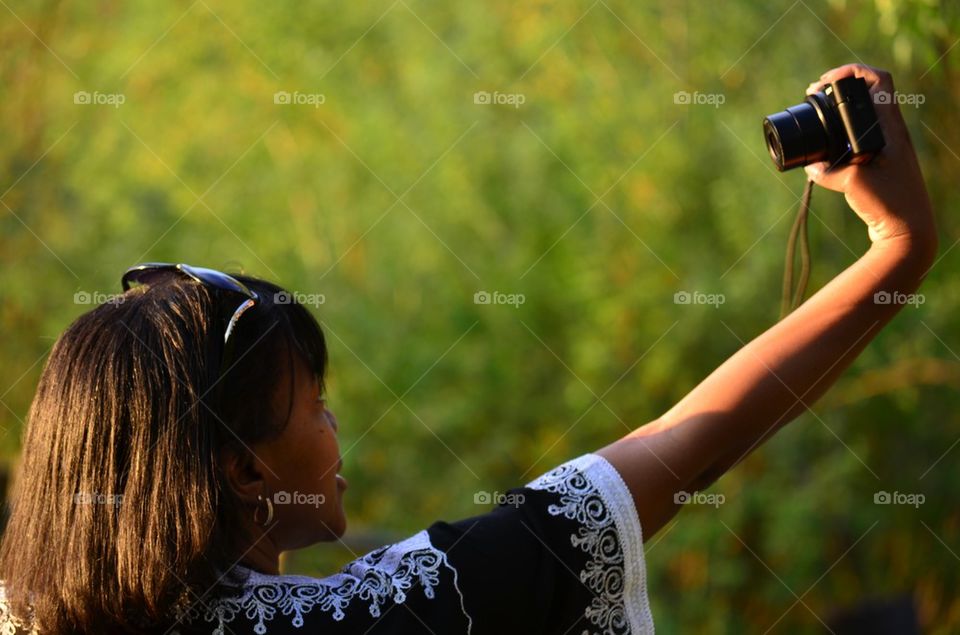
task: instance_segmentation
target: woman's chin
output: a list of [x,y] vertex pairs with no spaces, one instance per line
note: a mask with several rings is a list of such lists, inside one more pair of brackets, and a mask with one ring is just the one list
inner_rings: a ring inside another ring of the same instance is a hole
[[332,519],[328,522],[324,522],[322,526],[323,536],[320,540],[324,542],[327,542],[339,540],[345,533],[347,528],[347,520],[345,515],[341,513],[338,518]]
[[341,515],[339,522],[333,529],[335,530],[335,539],[339,539],[345,534],[347,527],[347,520],[345,515]]

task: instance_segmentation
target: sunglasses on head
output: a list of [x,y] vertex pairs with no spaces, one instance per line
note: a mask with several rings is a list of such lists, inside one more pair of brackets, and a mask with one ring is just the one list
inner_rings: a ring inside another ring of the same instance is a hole
[[132,285],[149,284],[163,276],[173,274],[186,276],[211,288],[239,293],[246,298],[234,311],[228,323],[224,333],[224,357],[221,363],[221,368],[229,358],[227,347],[231,335],[239,319],[247,310],[256,305],[259,299],[258,295],[241,282],[231,276],[216,270],[183,264],[161,263],[143,263],[130,268],[123,274],[121,281],[123,290],[127,291]]

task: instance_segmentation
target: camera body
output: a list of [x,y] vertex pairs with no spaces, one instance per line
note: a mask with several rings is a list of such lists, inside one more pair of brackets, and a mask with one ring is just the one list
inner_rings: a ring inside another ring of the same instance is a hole
[[867,162],[884,147],[885,143],[868,88],[864,78],[849,76],[823,85],[820,90],[808,96],[803,103],[766,117],[763,122],[764,133],[769,153],[780,172],[825,160],[833,167],[842,164]]

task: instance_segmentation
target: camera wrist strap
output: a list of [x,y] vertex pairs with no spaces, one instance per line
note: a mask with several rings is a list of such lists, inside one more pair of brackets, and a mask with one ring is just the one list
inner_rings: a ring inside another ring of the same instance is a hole
[[[810,200],[814,183],[808,179],[801,199],[800,206],[789,236],[787,245],[781,302],[781,310],[780,319],[785,317],[802,303],[810,272],[810,257],[807,230],[807,222]],[[795,291],[792,291],[794,275],[794,265],[798,238],[800,243],[800,270]]]

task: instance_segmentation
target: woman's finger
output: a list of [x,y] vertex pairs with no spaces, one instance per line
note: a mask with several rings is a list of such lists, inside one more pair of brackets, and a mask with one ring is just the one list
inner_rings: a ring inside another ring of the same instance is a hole
[[849,64],[829,70],[821,76],[821,81],[826,84],[848,76],[862,77],[868,85],[875,110],[884,130],[899,134],[906,134],[906,127],[895,97],[895,89],[892,75],[884,70],[860,64]]
[[844,77],[852,76],[864,78],[870,88],[876,85],[891,91],[893,90],[893,80],[891,75],[886,71],[862,64],[851,63],[831,69],[823,73],[820,78],[822,83],[828,83]]
[[868,86],[875,111],[887,144],[896,147],[900,146],[903,138],[907,136],[907,129],[894,95],[894,86],[892,76],[886,71],[861,64],[852,63],[831,69],[822,74],[819,80],[810,84],[806,92],[807,96],[822,89],[823,85],[851,76],[864,78]]
[[845,191],[845,186],[850,176],[850,171],[855,167],[851,165],[834,166],[831,170],[828,162],[822,161],[803,166],[808,178],[816,184],[827,189],[840,192]]

